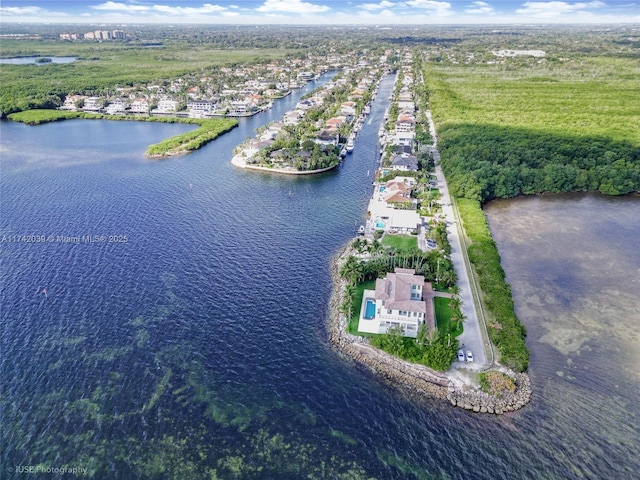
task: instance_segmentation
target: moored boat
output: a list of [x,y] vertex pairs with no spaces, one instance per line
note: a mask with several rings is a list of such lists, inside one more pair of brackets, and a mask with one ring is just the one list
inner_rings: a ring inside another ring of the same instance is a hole
[[349,139],[345,147],[347,152],[350,153],[353,151],[354,147],[354,141],[351,139]]

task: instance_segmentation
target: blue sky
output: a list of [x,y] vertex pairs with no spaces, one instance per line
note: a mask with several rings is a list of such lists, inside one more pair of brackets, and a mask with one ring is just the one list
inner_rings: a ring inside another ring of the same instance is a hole
[[0,0],[0,22],[59,23],[160,23],[183,24],[190,23],[213,24],[405,24],[477,24],[628,23],[640,23],[640,0],[529,1],[521,0],[293,0],[46,0]]

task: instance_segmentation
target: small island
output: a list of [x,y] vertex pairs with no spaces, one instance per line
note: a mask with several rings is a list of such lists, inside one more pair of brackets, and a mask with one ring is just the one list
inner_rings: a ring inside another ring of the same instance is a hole
[[52,59],[47,57],[40,57],[42,58],[37,58],[35,61],[35,63],[39,64],[50,63],[52,62]]

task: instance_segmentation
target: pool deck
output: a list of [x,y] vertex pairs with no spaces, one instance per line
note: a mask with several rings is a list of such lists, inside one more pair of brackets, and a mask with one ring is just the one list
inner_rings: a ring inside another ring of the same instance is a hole
[[369,319],[365,318],[367,303],[368,299],[374,301],[375,291],[373,290],[364,290],[363,295],[358,326],[358,331],[365,333],[371,333],[378,334],[380,328],[379,323],[379,319],[374,317]]

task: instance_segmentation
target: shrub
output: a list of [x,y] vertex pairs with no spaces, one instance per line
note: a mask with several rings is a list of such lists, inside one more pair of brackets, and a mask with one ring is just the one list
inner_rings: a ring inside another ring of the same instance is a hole
[[483,391],[492,395],[500,397],[507,393],[512,393],[515,391],[516,387],[514,380],[510,377],[498,371],[490,371],[479,374],[481,387]]

